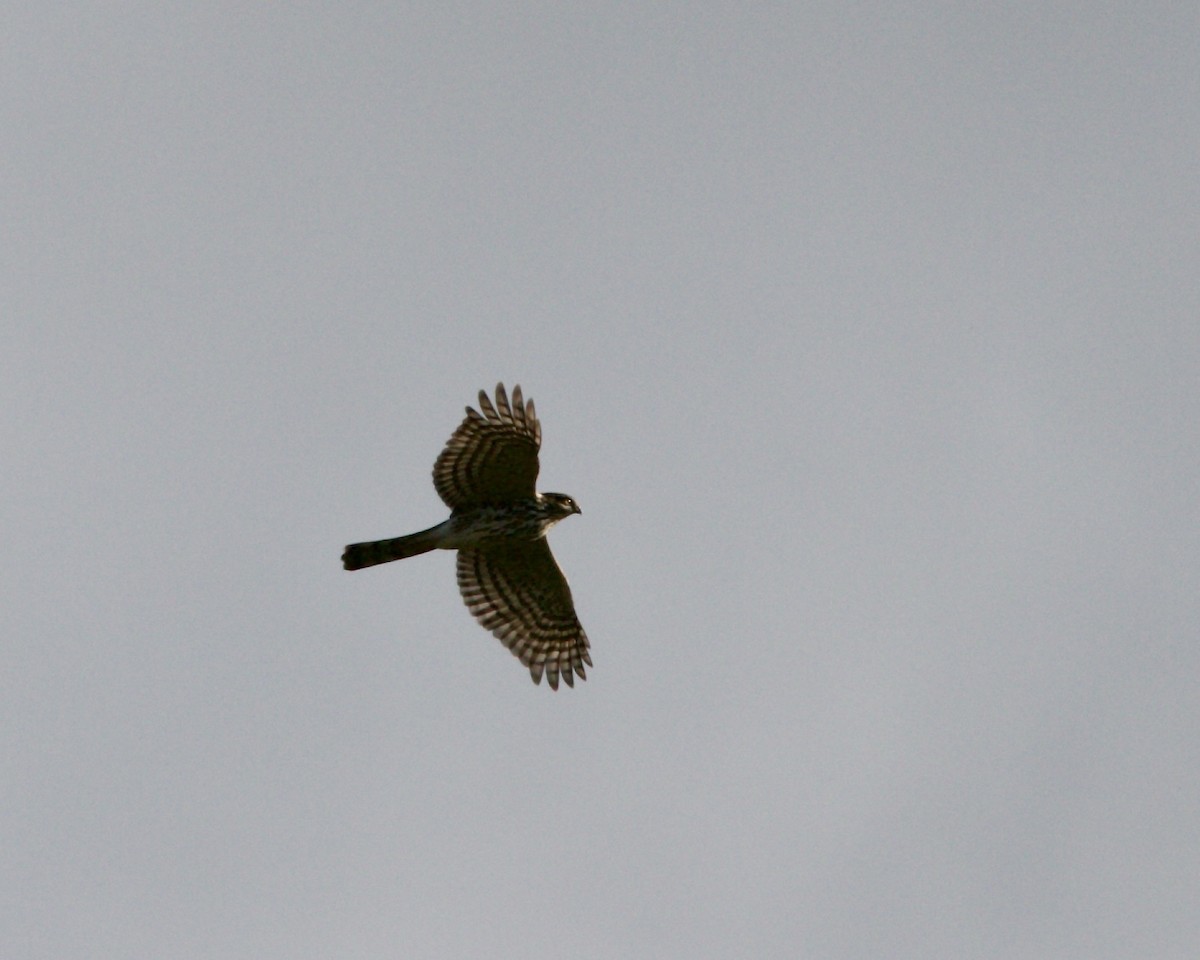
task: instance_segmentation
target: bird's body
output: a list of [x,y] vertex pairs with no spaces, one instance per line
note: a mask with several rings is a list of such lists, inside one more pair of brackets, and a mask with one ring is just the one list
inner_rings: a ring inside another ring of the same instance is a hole
[[527,665],[536,684],[544,673],[555,690],[560,677],[571,687],[576,675],[585,680],[584,664],[591,665],[587,638],[575,614],[569,588],[544,539],[551,525],[581,510],[566,494],[535,492],[541,432],[532,401],[524,402],[519,385],[514,388],[511,406],[502,384],[497,384],[495,405],[480,391],[481,414],[468,406],[467,416],[450,439],[434,466],[434,486],[452,511],[449,520],[408,536],[348,545],[342,558],[346,570],[355,570],[440,549],[458,550],[457,574],[460,591],[473,615]]
[[417,555],[436,549],[459,549],[502,546],[515,540],[533,541],[543,537],[550,526],[574,512],[581,512],[576,508],[563,510],[559,502],[549,499],[563,496],[555,494],[544,494],[531,501],[515,501],[507,504],[474,506],[454,511],[449,519],[424,531],[392,539],[349,545],[343,557],[345,569],[355,570]]

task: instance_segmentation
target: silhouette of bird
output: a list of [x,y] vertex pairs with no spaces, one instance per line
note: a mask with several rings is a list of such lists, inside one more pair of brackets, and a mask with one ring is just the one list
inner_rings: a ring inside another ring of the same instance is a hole
[[527,666],[535,684],[545,675],[551,688],[557,690],[560,678],[573,687],[575,675],[586,680],[584,664],[591,665],[588,639],[576,615],[569,585],[554,559],[545,538],[550,526],[581,510],[571,497],[558,493],[536,493],[541,432],[533,401],[524,399],[519,385],[514,387],[511,405],[502,382],[496,386],[494,405],[484,391],[479,391],[479,412],[467,406],[466,417],[452,435],[432,468],[435,489],[451,511],[450,518],[434,527],[402,537],[347,545],[342,559],[345,570],[356,570],[441,549],[457,550],[458,589],[471,613]]

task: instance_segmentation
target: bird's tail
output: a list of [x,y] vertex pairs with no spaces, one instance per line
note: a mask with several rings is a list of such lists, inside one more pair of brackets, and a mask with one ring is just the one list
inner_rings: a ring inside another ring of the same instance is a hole
[[440,527],[434,527],[424,531],[391,539],[347,545],[342,559],[345,570],[356,570],[392,561],[422,554],[436,549],[440,543]]

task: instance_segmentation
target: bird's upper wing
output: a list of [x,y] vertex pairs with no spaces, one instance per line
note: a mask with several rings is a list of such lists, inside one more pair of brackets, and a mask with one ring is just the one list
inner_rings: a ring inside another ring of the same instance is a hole
[[557,689],[560,677],[571,687],[574,683],[574,674],[586,680],[584,665],[591,665],[588,639],[576,615],[567,581],[555,561],[545,538],[533,541],[517,541],[497,547],[460,549],[457,556],[457,575],[460,592],[471,613],[527,666],[535,683],[540,683],[544,672],[552,689]]
[[479,394],[480,413],[467,406],[467,416],[450,438],[434,465],[433,474],[434,485],[441,499],[451,508],[532,498],[535,494],[541,431],[532,400],[524,401],[519,385],[514,387],[511,407],[503,385],[497,384],[495,406],[483,390]]

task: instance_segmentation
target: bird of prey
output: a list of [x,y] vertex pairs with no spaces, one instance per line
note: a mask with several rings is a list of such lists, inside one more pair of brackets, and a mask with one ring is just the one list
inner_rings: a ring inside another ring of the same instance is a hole
[[573,687],[575,675],[586,680],[584,664],[591,665],[588,639],[576,615],[568,583],[552,555],[545,537],[551,525],[581,510],[571,497],[558,493],[536,493],[541,432],[533,401],[524,399],[519,385],[514,387],[511,405],[502,382],[496,386],[494,405],[484,390],[479,392],[479,412],[467,406],[466,415],[435,462],[432,476],[436,491],[451,511],[449,519],[433,527],[407,536],[348,545],[342,558],[345,570],[356,570],[441,549],[457,550],[457,581],[465,604],[481,625],[502,641],[529,670],[535,684],[545,675],[551,688],[557,690],[560,678]]

